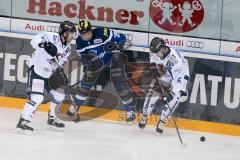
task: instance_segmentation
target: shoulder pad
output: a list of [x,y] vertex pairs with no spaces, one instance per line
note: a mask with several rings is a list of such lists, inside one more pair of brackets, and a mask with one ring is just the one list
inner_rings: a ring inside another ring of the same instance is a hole
[[110,33],[110,30],[106,27],[99,27],[95,29],[92,31],[96,33],[95,34],[100,36],[109,37]]

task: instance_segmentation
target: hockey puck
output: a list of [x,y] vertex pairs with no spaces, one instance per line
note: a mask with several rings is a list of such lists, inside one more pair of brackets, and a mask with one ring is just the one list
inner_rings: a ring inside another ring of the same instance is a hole
[[200,139],[201,142],[203,142],[207,139],[203,136],[201,136]]

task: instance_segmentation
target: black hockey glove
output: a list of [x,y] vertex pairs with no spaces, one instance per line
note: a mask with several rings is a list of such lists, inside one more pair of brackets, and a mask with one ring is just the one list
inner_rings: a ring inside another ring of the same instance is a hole
[[169,92],[164,94],[162,98],[163,102],[166,103],[170,102],[173,98],[173,96],[176,94],[171,91]]
[[108,42],[104,45],[104,51],[107,52],[115,53],[116,52],[120,52],[121,48],[121,45],[120,47],[117,43],[110,41]]
[[63,68],[60,67],[56,69],[56,70],[51,76],[48,81],[49,83],[49,87],[54,90],[55,90],[63,86],[66,86],[68,83],[68,78],[66,74],[64,72]]
[[45,48],[44,49],[47,53],[53,57],[57,55],[58,51],[57,48],[53,43],[44,41],[42,42],[41,42],[37,45],[41,48]]

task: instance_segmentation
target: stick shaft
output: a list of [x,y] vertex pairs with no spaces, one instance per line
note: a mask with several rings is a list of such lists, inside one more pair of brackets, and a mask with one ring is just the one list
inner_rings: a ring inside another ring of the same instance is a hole
[[173,115],[173,119],[174,123],[178,136],[180,143],[183,144],[183,143],[180,132],[179,131],[176,121],[175,117]]

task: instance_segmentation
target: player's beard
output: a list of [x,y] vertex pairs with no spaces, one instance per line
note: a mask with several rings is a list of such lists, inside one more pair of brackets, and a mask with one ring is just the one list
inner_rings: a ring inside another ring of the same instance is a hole
[[64,33],[66,35],[67,34],[67,36],[62,35],[61,37],[64,42],[69,43],[74,39],[74,35],[71,35],[71,33]]

